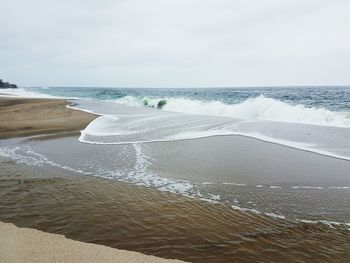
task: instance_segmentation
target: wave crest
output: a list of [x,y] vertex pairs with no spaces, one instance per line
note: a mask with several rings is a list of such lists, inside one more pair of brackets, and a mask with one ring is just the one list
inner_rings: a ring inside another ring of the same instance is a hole
[[328,126],[343,127],[350,127],[350,113],[332,111],[322,108],[317,108],[307,107],[303,105],[294,105],[271,98],[261,96],[247,99],[246,101],[236,104],[226,104],[220,101],[212,101],[208,102],[181,98],[149,98],[147,97],[139,98],[131,96],[126,96],[116,100],[117,103],[135,106],[157,107],[163,101],[167,102],[162,107],[164,110],[183,113],[227,117],[231,117],[249,120],[265,120],[283,122],[298,123]]

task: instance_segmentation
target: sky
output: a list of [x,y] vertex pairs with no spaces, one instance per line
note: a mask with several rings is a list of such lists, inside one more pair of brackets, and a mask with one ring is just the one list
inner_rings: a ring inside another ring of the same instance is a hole
[[350,0],[128,0],[0,0],[0,78],[24,86],[81,86],[126,87],[231,87],[254,86],[336,85],[350,85]]

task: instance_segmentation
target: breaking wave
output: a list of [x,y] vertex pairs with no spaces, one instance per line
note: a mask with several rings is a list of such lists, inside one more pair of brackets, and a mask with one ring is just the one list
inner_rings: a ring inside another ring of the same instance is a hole
[[274,99],[261,96],[247,99],[243,102],[236,104],[226,104],[220,101],[211,101],[207,102],[182,98],[149,98],[147,97],[139,98],[131,96],[126,96],[114,101],[118,103],[133,106],[160,108],[164,110],[183,113],[227,117],[231,117],[249,120],[264,120],[295,123],[329,126],[340,127],[350,127],[350,112],[339,112],[333,111],[323,108],[319,108],[307,107],[303,105],[294,105]]

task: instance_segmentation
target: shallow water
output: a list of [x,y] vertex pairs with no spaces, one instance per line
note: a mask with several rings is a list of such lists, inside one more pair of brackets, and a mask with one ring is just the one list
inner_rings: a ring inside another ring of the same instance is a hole
[[222,136],[193,140],[139,144],[113,145],[97,145],[80,143],[76,137],[68,137],[51,140],[13,140],[3,141],[0,150],[0,154],[29,166],[50,167],[59,168],[69,172],[74,172],[84,175],[95,176],[152,188],[214,203],[221,203],[230,208],[248,210],[257,213],[294,220],[305,220],[335,222],[350,224],[350,178],[349,174],[350,162],[294,149],[241,136]]
[[195,262],[345,262],[350,259],[350,233],[344,225],[330,227],[324,224],[309,224],[276,219],[266,216],[232,210],[221,204],[213,204],[147,188],[86,175],[65,171],[58,167],[38,166],[29,166],[12,162],[2,157],[0,175],[0,220],[14,223],[19,226],[37,228],[45,231],[62,234],[77,240],[102,244],[117,248],[133,250],[168,258],[176,258]]

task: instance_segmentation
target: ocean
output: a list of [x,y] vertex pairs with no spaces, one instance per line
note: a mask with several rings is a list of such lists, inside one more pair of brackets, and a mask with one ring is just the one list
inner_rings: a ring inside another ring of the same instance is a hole
[[[333,86],[293,87],[255,87],[233,88],[110,88],[78,87],[38,87],[24,88],[30,92],[34,92],[56,96],[101,100],[113,100],[117,102],[129,103],[133,105],[143,104],[147,99],[152,106],[157,101],[164,99],[175,103],[191,103],[202,102],[207,104],[213,102],[220,102],[225,105],[237,105],[251,99],[266,99],[272,106],[281,102],[287,103],[279,106],[295,106],[299,105],[308,108],[318,109],[323,108],[331,111],[342,112],[350,112],[350,86]],[[188,113],[193,113],[190,105],[188,105]],[[210,115],[215,113],[207,111],[206,113]],[[236,117],[243,117],[247,115],[237,115]],[[216,112],[220,113],[220,107]],[[206,109],[203,109],[204,114]]]

